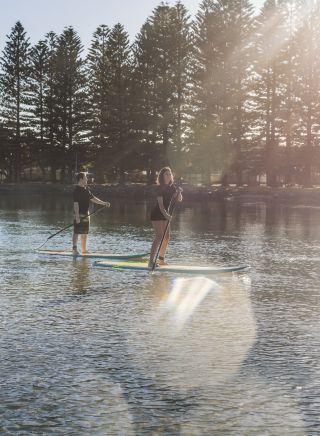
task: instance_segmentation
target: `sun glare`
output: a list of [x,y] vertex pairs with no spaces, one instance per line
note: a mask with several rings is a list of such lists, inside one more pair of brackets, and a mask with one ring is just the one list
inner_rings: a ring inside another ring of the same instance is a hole
[[214,292],[220,287],[217,283],[207,278],[208,277],[202,277],[188,278],[179,278],[174,281],[173,287],[166,300],[163,307],[164,310],[171,314],[172,318],[176,324],[178,328],[182,328],[183,326],[189,319],[198,306],[202,303],[210,291]]

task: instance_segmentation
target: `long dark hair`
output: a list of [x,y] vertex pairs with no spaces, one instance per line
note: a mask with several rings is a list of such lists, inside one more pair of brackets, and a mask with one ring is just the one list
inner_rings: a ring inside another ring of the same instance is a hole
[[[164,176],[165,172],[170,171],[172,175],[171,167],[164,167],[159,171],[157,179],[157,184],[162,186],[162,185],[166,184],[164,182]],[[173,180],[170,182],[170,186],[173,182]],[[173,177],[171,178],[173,179]]]

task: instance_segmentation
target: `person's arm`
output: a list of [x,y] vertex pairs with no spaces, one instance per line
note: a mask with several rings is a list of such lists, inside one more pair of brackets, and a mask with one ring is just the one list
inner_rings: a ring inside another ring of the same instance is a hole
[[163,202],[163,198],[162,196],[158,196],[157,199],[159,207],[161,212],[165,218],[165,219],[169,220],[171,219],[171,215],[165,210]]
[[79,208],[79,204],[78,202],[74,202],[74,210],[75,220],[78,225],[80,222]]
[[89,200],[92,202],[96,204],[101,205],[108,207],[110,207],[110,203],[109,202],[105,202],[94,196]]

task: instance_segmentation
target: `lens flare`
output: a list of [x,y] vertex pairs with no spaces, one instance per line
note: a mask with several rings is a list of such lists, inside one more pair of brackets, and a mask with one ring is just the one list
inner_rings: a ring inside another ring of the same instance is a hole
[[196,309],[206,297],[210,291],[214,292],[218,289],[219,285],[212,280],[201,276],[202,277],[186,278],[179,278],[174,281],[174,284],[172,289],[164,303],[163,310],[167,312],[171,313],[173,319],[180,329],[188,320]]

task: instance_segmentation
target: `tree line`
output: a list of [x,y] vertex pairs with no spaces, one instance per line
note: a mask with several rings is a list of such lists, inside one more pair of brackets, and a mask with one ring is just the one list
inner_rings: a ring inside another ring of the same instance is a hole
[[203,0],[193,20],[180,0],[173,6],[161,3],[146,20],[132,44],[123,26],[118,23],[112,28],[102,24],[96,29],[86,55],[78,33],[71,27],[66,27],[60,35],[50,32],[33,47],[21,22],[15,24],[7,38],[0,62],[0,169],[3,179],[19,182],[23,168],[39,167],[45,175],[45,169],[50,167],[52,181],[56,179],[56,170],[60,170],[63,181],[70,181],[75,168],[92,171],[98,180],[117,180],[124,182],[128,172],[136,170],[145,172],[150,183],[154,181],[157,169],[170,164],[178,174],[201,174],[209,183],[211,174],[220,172],[222,184],[227,185],[232,177],[239,186],[245,182],[244,175],[255,180],[258,175],[265,174],[269,187],[280,183],[312,186],[314,177],[320,172],[320,94],[319,90],[320,60],[320,0],[267,0],[258,14],[249,0]]

